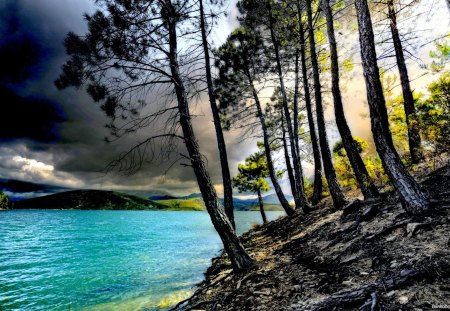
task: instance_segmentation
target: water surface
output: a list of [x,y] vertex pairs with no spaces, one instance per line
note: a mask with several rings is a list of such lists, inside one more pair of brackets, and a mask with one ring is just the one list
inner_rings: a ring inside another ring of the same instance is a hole
[[[158,310],[190,295],[193,286],[202,280],[203,274],[214,256],[221,250],[222,244],[206,212],[142,211],[57,211],[35,210],[14,210],[0,213],[0,310]],[[255,223],[262,223],[259,212],[236,212],[237,232],[244,233]],[[267,212],[269,219],[279,218],[283,212]]]

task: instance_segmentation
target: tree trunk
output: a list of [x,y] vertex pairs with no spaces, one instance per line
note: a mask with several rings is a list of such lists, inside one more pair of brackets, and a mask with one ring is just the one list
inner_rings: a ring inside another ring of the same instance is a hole
[[[192,126],[191,119],[185,87],[179,72],[179,66],[177,57],[177,40],[176,19],[168,17],[167,23],[169,32],[169,43],[170,47],[169,56],[171,72],[175,88],[180,116],[180,123],[183,133],[185,139],[185,143],[198,184],[207,210],[210,216],[212,222],[222,241],[231,262],[232,266],[235,271],[240,271],[245,270],[253,266],[254,262],[246,252],[235,232],[230,222],[224,213],[220,205],[217,194],[211,181],[200,152],[198,143],[195,136]],[[169,1],[168,4],[169,16],[175,16],[175,9]]]
[[257,190],[259,205],[261,214],[263,221],[263,223],[267,223],[268,222],[267,219],[264,209],[261,193],[260,189]]
[[204,12],[203,5],[203,0],[200,0],[200,25],[202,36],[202,43],[204,51],[205,61],[205,67],[207,84],[209,99],[213,117],[217,140],[223,181],[224,197],[224,206],[225,212],[229,219],[234,229],[235,229],[233,197],[232,191],[233,192],[230,173],[227,156],[227,151],[221,123],[219,111],[216,100],[211,72],[210,58],[207,38]]
[[359,32],[359,38],[361,50],[361,56],[365,81],[366,83],[367,97],[370,110],[371,122],[372,131],[376,147],[382,161],[385,170],[389,176],[392,183],[399,193],[403,205],[406,210],[414,214],[420,214],[429,210],[429,198],[420,188],[418,184],[408,172],[402,163],[400,158],[394,147],[391,134],[389,127],[388,118],[379,71],[375,47],[374,37],[369,9],[367,0],[356,0],[355,4],[356,8]]
[[299,31],[300,51],[303,81],[305,102],[307,113],[308,122],[310,131],[310,137],[313,151],[314,165],[314,187],[312,200],[312,204],[315,205],[321,200],[323,187],[322,182],[322,170],[321,155],[317,137],[316,133],[312,107],[311,98],[309,87],[308,75],[306,61],[306,47],[304,35],[304,30],[302,20],[302,14],[300,1],[297,2],[299,25]]
[[331,154],[328,142],[325,123],[323,107],[318,63],[315,44],[313,23],[311,1],[307,0],[306,3],[308,22],[309,38],[310,46],[311,60],[313,71],[314,86],[316,103],[316,111],[319,134],[319,142],[321,151],[325,174],[333,201],[335,208],[339,209],[343,207],[346,203],[344,195],[338,183],[332,160]]
[[298,47],[296,50],[295,57],[294,80],[295,78],[294,87],[293,112],[293,126],[294,136],[295,148],[298,156],[300,159],[299,137],[299,126],[298,122],[299,108],[299,87],[300,83],[299,68],[299,64],[300,60],[299,55],[299,50]]
[[421,146],[421,141],[417,118],[415,112],[415,102],[411,88],[404,56],[402,44],[397,26],[396,15],[394,4],[393,0],[388,0],[388,14],[390,22],[390,26],[396,57],[397,64],[401,82],[406,120],[408,131],[408,139],[410,152],[412,163],[416,164],[421,162],[424,158]]
[[296,151],[296,147],[292,125],[288,104],[286,89],[284,84],[284,80],[281,63],[281,60],[279,52],[279,45],[275,27],[275,21],[272,10],[271,0],[266,2],[266,4],[269,12],[270,28],[272,42],[274,49],[281,94],[282,96],[282,104],[290,141],[291,153],[293,161],[295,183],[297,192],[293,194],[295,200],[296,208],[301,208],[305,213],[310,211],[310,207],[305,196],[303,182],[303,174],[300,159]]
[[357,145],[354,140],[350,129],[347,123],[345,116],[339,84],[340,80],[339,75],[339,69],[337,48],[334,28],[332,11],[330,5],[329,0],[322,0],[322,5],[326,18],[328,39],[330,48],[331,69],[332,83],[332,91],[334,103],[335,116],[338,129],[345,149],[357,181],[365,199],[375,198],[379,196],[379,193],[368,173],[364,163],[360,155]]
[[297,191],[295,179],[293,171],[291,164],[291,161],[289,155],[288,144],[286,136],[286,132],[284,124],[284,119],[282,115],[281,119],[282,123],[282,131],[283,135],[282,138],[284,154],[285,158],[286,168],[288,175],[291,187],[291,191],[292,193],[296,193]]
[[278,181],[272,159],[270,146],[270,142],[266,123],[265,118],[257,92],[254,86],[252,77],[248,68],[245,68],[247,77],[251,88],[257,110],[258,117],[260,121],[262,129],[263,135],[264,149],[269,171],[270,178],[273,185],[274,189],[281,204],[287,215],[291,216],[291,215],[295,214],[295,210],[291,207],[284,194]]

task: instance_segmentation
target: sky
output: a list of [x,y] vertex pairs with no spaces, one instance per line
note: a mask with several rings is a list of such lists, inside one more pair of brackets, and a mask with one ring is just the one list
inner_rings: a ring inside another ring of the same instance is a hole
[[[106,143],[103,138],[109,134],[104,126],[108,121],[101,110],[82,90],[68,89],[58,92],[53,83],[60,73],[61,66],[67,58],[63,45],[63,40],[69,31],[82,35],[86,30],[83,13],[93,13],[96,8],[93,0],[0,0],[0,101],[2,116],[0,124],[0,178],[14,179],[73,188],[88,188],[110,190],[141,191],[182,195],[199,191],[191,168],[175,165],[167,172],[170,163],[145,163],[139,172],[130,176],[117,172],[105,173],[104,168],[129,146],[144,138],[148,132],[126,137],[112,143]],[[363,79],[357,62],[359,55],[352,44],[348,44],[349,38],[357,42],[354,32],[351,36],[342,35],[339,41],[341,53],[353,53],[355,68],[343,82],[344,98],[347,116],[354,134],[370,140],[370,124],[367,118],[361,116],[367,112]],[[220,169],[211,115],[205,97],[200,97],[193,110],[197,116],[193,121],[202,152],[208,160],[208,168],[218,192],[222,193]],[[423,8],[433,6],[433,11],[426,14],[420,22],[428,32],[421,35],[423,40],[449,31],[448,24],[441,21],[450,21],[445,0],[423,0]],[[241,131],[226,132],[230,167],[234,176],[237,172],[237,165],[256,150],[255,140],[242,141]],[[219,25],[214,34],[214,42],[221,43],[236,25],[234,1],[230,1],[229,14]],[[420,77],[425,71],[418,64],[425,62],[430,45],[416,51],[422,60],[413,60],[409,62],[412,77]],[[330,106],[325,113],[329,123],[329,135],[332,143],[339,139],[333,124],[333,112]],[[427,83],[435,78],[429,74],[413,84],[416,89],[424,90]],[[312,164],[304,163],[307,172],[311,172]],[[288,186],[285,179],[282,186],[288,192]],[[405,29],[409,27],[406,21]]]

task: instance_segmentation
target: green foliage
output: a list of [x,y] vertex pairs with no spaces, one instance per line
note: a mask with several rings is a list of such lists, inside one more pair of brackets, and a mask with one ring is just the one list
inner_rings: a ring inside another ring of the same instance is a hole
[[[354,136],[353,139],[357,145],[358,151],[360,153],[368,149],[369,146],[367,142],[362,139],[358,137]],[[340,156],[346,156],[346,152],[342,141],[337,141],[333,148],[333,153]]]
[[434,72],[440,72],[444,69],[446,65],[450,60],[450,41],[447,39],[450,38],[450,34],[448,34],[446,39],[441,40],[435,43],[436,50],[434,51],[430,51],[429,55],[433,60],[431,64],[431,70]]
[[237,188],[239,192],[244,192],[249,191],[253,192],[262,191],[268,191],[270,187],[266,179],[269,175],[267,160],[263,152],[258,152],[245,159],[245,164],[239,164],[238,169],[239,172],[237,176],[233,178],[233,186]]
[[[358,184],[349,161],[345,150],[342,141],[337,141],[333,148],[335,168],[339,183],[343,186],[349,189],[354,189],[358,188]],[[368,154],[369,144],[362,139],[357,137],[353,137],[354,141],[357,143],[359,152],[361,153],[363,160],[370,176],[380,186],[386,185],[388,183],[389,179],[385,173],[380,158],[376,155],[372,155]]]
[[[398,79],[396,75],[387,75],[386,72],[382,72],[381,75],[383,87],[383,91],[386,101],[386,107],[388,112],[389,126],[391,132],[394,145],[397,151],[405,161],[409,159],[410,151],[409,153],[408,130],[406,120],[406,116],[404,108],[404,101],[402,95],[395,96],[393,90],[398,84]],[[417,102],[421,95],[414,93],[414,98]]]
[[205,206],[202,199],[200,198],[190,198],[186,199],[180,199],[160,200],[152,203],[157,203],[159,209],[179,211],[200,211],[205,210]]
[[8,196],[4,194],[4,193],[0,191],[0,210],[3,209],[8,209],[12,208],[12,203]]
[[430,95],[427,99],[417,103],[417,113],[421,132],[427,144],[432,150],[435,155],[450,150],[450,72],[446,72],[436,81],[430,84],[428,88]]

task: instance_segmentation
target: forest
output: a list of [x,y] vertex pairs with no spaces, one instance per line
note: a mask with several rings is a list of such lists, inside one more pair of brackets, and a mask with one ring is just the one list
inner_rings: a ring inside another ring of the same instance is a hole
[[[419,223],[418,227],[448,226],[446,195],[439,197],[419,177],[440,169],[447,162],[450,143],[450,73],[447,66],[450,56],[449,20],[441,23],[446,35],[424,39],[431,50],[428,63],[422,65],[435,77],[424,93],[415,92],[409,69],[415,45],[425,44],[414,40],[421,25],[414,25],[415,11],[421,1],[319,0],[239,0],[236,5],[237,26],[222,43],[216,44],[214,36],[220,21],[230,9],[228,1],[188,0],[97,0],[100,10],[85,17],[88,31],[82,35],[68,33],[64,44],[69,58],[55,84],[61,90],[69,87],[84,88],[110,119],[108,142],[119,143],[121,137],[148,131],[147,138],[126,149],[107,168],[131,174],[140,170],[144,162],[166,163],[167,167],[179,164],[193,170],[207,211],[224,247],[224,266],[230,266],[238,291],[245,279],[266,264],[252,250],[251,234],[240,239],[235,231],[233,191],[260,194],[273,188],[287,216],[278,227],[270,223],[261,227],[264,232],[272,232],[273,243],[281,242],[302,228],[306,232],[331,215],[355,216],[353,226],[337,230],[347,242],[354,238],[364,222],[375,222],[384,209],[411,221],[395,222],[376,237],[413,223]],[[345,90],[352,88],[348,73],[356,67],[362,71],[369,114],[364,119],[370,125],[373,141],[354,136],[346,116]],[[346,303],[360,310],[380,310],[383,305],[376,293],[382,290],[382,284],[375,282],[344,294],[332,296],[315,305],[314,310],[330,310],[342,308]],[[201,102],[211,111],[221,168],[208,166],[208,160],[202,153],[195,129],[195,106]],[[257,143],[259,152],[251,155],[239,167],[237,176],[233,177],[228,163],[226,131],[240,128],[243,137]],[[387,291],[423,276],[423,271],[405,267],[398,276],[392,276]],[[449,277],[448,253],[435,262],[436,277]],[[210,176],[211,170],[220,169],[223,183],[223,202],[219,197]],[[280,183],[286,175],[295,202],[289,202]],[[210,302],[202,295],[202,307],[213,310],[226,309],[223,305]],[[255,302],[250,305],[234,305],[235,310],[267,310]],[[319,265],[306,253],[296,259],[305,265]],[[286,242],[285,247],[305,247],[307,239]],[[340,137],[333,146],[329,136],[334,133]],[[320,232],[332,235],[330,228],[316,228]],[[333,123],[327,119],[327,111],[333,111]],[[305,162],[313,169],[310,177],[305,168]],[[264,207],[260,198],[260,210],[265,223]],[[334,293],[342,288],[337,288],[324,293]],[[309,309],[297,305],[298,310]],[[192,304],[187,309],[199,307]]]

